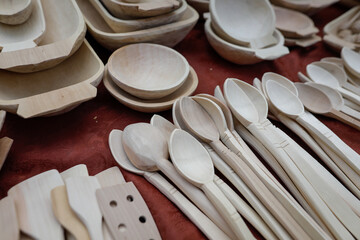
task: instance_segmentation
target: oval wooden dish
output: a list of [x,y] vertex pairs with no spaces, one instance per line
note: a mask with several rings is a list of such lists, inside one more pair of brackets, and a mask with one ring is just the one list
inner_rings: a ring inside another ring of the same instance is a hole
[[302,12],[308,15],[311,15],[321,10],[322,9],[327,7],[339,1],[340,0],[271,0],[272,3],[276,5],[294,10]]
[[115,50],[123,46],[130,44],[143,42],[154,43],[172,47],[184,39],[185,37],[195,25],[199,17],[199,15],[193,8],[188,6],[183,16],[178,21],[158,27],[142,30],[124,33],[115,33],[107,24],[101,16],[91,4],[86,0],[75,0],[83,13],[90,34],[104,47],[111,50]]
[[0,70],[0,109],[16,114],[24,118],[28,118],[40,116],[46,116],[58,114],[66,112],[72,109],[81,103],[89,100],[95,97],[97,92],[96,86],[100,83],[103,75],[104,65],[93,50],[86,39],[77,52],[67,60],[55,67],[48,70],[26,74],[13,73],[8,71]]
[[110,14],[106,8],[102,4],[99,0],[88,0],[102,17],[111,29],[115,32],[122,33],[135,31],[145,29],[151,28],[173,22],[178,20],[183,15],[187,8],[187,4],[185,0],[181,0],[181,7],[172,12],[158,16],[139,19],[127,19],[117,18]]
[[145,0],[130,2],[132,1],[116,0],[102,0],[103,3],[107,8],[110,13],[116,17],[125,19],[134,18],[139,18],[152,17],[162,15],[170,12],[180,7],[181,1],[182,0]]
[[0,23],[0,46],[1,52],[9,52],[28,48],[32,48],[36,46],[42,39],[46,29],[46,25],[43,10],[42,5],[40,0],[33,0],[31,4],[33,9],[30,18],[23,24],[16,25],[12,25],[4,24]]
[[189,65],[186,59],[178,52],[170,48],[161,45],[144,43],[128,45],[119,49],[112,54],[108,61],[108,72],[113,81],[121,88],[127,92],[137,97],[144,99],[158,99],[168,95],[180,88],[189,75]]
[[356,51],[360,49],[360,42],[358,43],[351,42],[339,36],[340,27],[349,22],[352,18],[358,14],[360,10],[360,6],[356,6],[332,21],[327,24],[326,25],[323,30],[324,31],[324,35],[323,39],[325,43],[327,43],[330,47],[339,52],[340,52],[343,47],[347,47],[351,49]]
[[126,92],[117,86],[111,79],[109,75],[106,67],[103,81],[105,88],[109,91],[111,95],[115,98],[121,103],[128,107],[137,111],[153,113],[154,112],[159,112],[171,109],[173,103],[179,98],[186,96],[190,96],[196,89],[198,85],[198,78],[196,73],[192,67],[190,67],[190,72],[188,77],[180,88],[171,94],[162,98],[153,100],[146,100],[138,98]]
[[85,37],[86,27],[84,20],[81,13],[74,0],[47,0],[42,2],[45,18],[46,30],[40,43],[36,47],[8,52],[0,52],[0,69],[3,69],[16,72],[33,72],[51,68],[60,63],[73,54],[81,45]]
[[32,4],[32,0],[2,0],[1,2],[0,15],[0,23],[8,24],[10,25],[14,25],[21,24],[28,20],[32,12],[33,5]]
[[211,23],[211,18],[207,18],[205,25],[205,30],[206,36],[210,44],[220,56],[229,61],[238,64],[252,64],[260,62],[264,60],[273,60],[289,53],[288,48],[284,46],[284,38],[282,34],[277,30],[274,31],[274,36],[277,40],[276,45],[261,49],[255,49],[247,47],[236,45],[228,42],[216,35],[212,28]]

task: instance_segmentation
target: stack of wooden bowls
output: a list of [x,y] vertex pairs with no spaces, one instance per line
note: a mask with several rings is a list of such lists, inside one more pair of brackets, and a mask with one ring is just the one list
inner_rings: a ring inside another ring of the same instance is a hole
[[306,14],[311,15],[339,1],[340,0],[308,0],[304,1],[284,0],[271,0],[272,3],[276,5],[294,10],[305,13]]
[[[74,0],[49,0],[45,1],[37,0],[20,0],[18,1],[2,1],[5,3],[9,2],[18,4],[1,5],[0,13],[0,50],[0,109],[17,114],[22,117],[27,118],[38,116],[47,116],[62,113],[72,109],[81,103],[95,97],[97,91],[96,87],[101,80],[104,68],[103,64],[91,47],[85,40],[86,26],[81,13]],[[25,6],[26,10],[6,11],[13,18],[5,17],[4,7],[14,7]]]
[[190,31],[195,25],[199,17],[198,13],[192,8],[188,6],[185,0],[128,0],[76,0],[85,18],[89,31],[98,42],[105,47],[111,50],[115,50],[122,46],[129,44],[143,42],[148,42],[160,44],[172,47],[182,40]]
[[234,0],[214,0],[210,2],[210,15],[205,24],[205,31],[209,42],[219,55],[232,62],[239,64],[251,64],[259,62],[263,60],[273,60],[289,53],[288,49],[284,45],[284,38],[280,32],[275,29],[275,14],[273,9],[267,0],[240,1]]
[[198,84],[197,76],[195,72],[189,65],[187,61],[181,54],[170,48],[161,45],[145,43],[128,45],[117,50],[109,57],[104,79],[104,84],[108,91],[118,100],[125,105],[138,111],[147,112],[156,112],[166,110],[171,108],[173,103],[179,98],[184,96],[188,96],[194,92]]

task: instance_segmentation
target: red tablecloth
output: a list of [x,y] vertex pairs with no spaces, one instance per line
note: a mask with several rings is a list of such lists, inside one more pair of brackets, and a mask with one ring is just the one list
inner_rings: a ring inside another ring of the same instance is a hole
[[[32,176],[51,169],[56,169],[60,172],[78,164],[86,164],[91,175],[113,166],[118,166],[110,152],[108,145],[108,135],[112,129],[123,129],[129,124],[139,122],[148,122],[153,114],[140,113],[123,106],[109,94],[102,84],[99,85],[97,98],[83,104],[70,112],[56,117],[38,118],[25,120],[9,113],[3,127],[0,137],[7,136],[15,140],[7,159],[0,173],[0,198],[5,197],[9,188],[18,183]],[[283,75],[294,81],[298,81],[297,76],[298,71],[304,71],[307,64],[325,57],[339,55],[328,48],[321,42],[311,47],[305,49],[296,47],[290,49],[290,54],[274,61],[266,62],[248,66],[238,66],[220,58],[207,42],[203,28],[204,21],[200,21],[185,39],[174,48],[183,54],[197,73],[200,81],[195,93],[212,93],[216,85],[222,85],[226,78],[234,77],[251,83],[254,77],[260,77],[266,72],[272,71]],[[165,197],[143,178],[121,169],[127,181],[133,181],[144,198],[150,209],[163,239],[204,239],[202,233]],[[360,132],[337,121],[319,116],[321,120],[355,150],[360,153]],[[338,4],[321,11],[312,17],[317,27],[322,30],[324,25],[347,10],[347,9]],[[111,53],[100,46],[90,36],[86,36],[105,64]],[[167,111],[159,114],[171,120],[171,112]],[[296,136],[295,141],[300,141]]]

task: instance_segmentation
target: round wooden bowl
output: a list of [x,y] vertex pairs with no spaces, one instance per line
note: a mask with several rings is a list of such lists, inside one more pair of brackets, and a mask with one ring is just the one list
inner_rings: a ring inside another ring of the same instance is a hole
[[114,82],[125,91],[139,98],[146,99],[156,99],[161,98],[170,94],[177,90],[184,82],[189,74],[189,65],[186,59],[181,54],[170,48],[160,45],[144,43],[139,43],[123,47],[114,52],[109,58],[108,65],[109,74]]

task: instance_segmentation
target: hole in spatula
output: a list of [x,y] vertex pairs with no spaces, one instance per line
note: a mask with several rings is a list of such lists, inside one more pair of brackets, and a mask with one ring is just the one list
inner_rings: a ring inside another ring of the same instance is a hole
[[117,206],[117,202],[113,200],[111,201],[110,202],[110,206],[112,207],[116,207]]
[[141,223],[145,223],[146,221],[146,220],[145,216],[141,216],[140,215],[139,220]]
[[118,229],[120,232],[125,232],[126,230],[126,225],[124,224],[119,224]]
[[129,195],[128,194],[127,199],[129,202],[133,202],[134,199],[133,196]]

